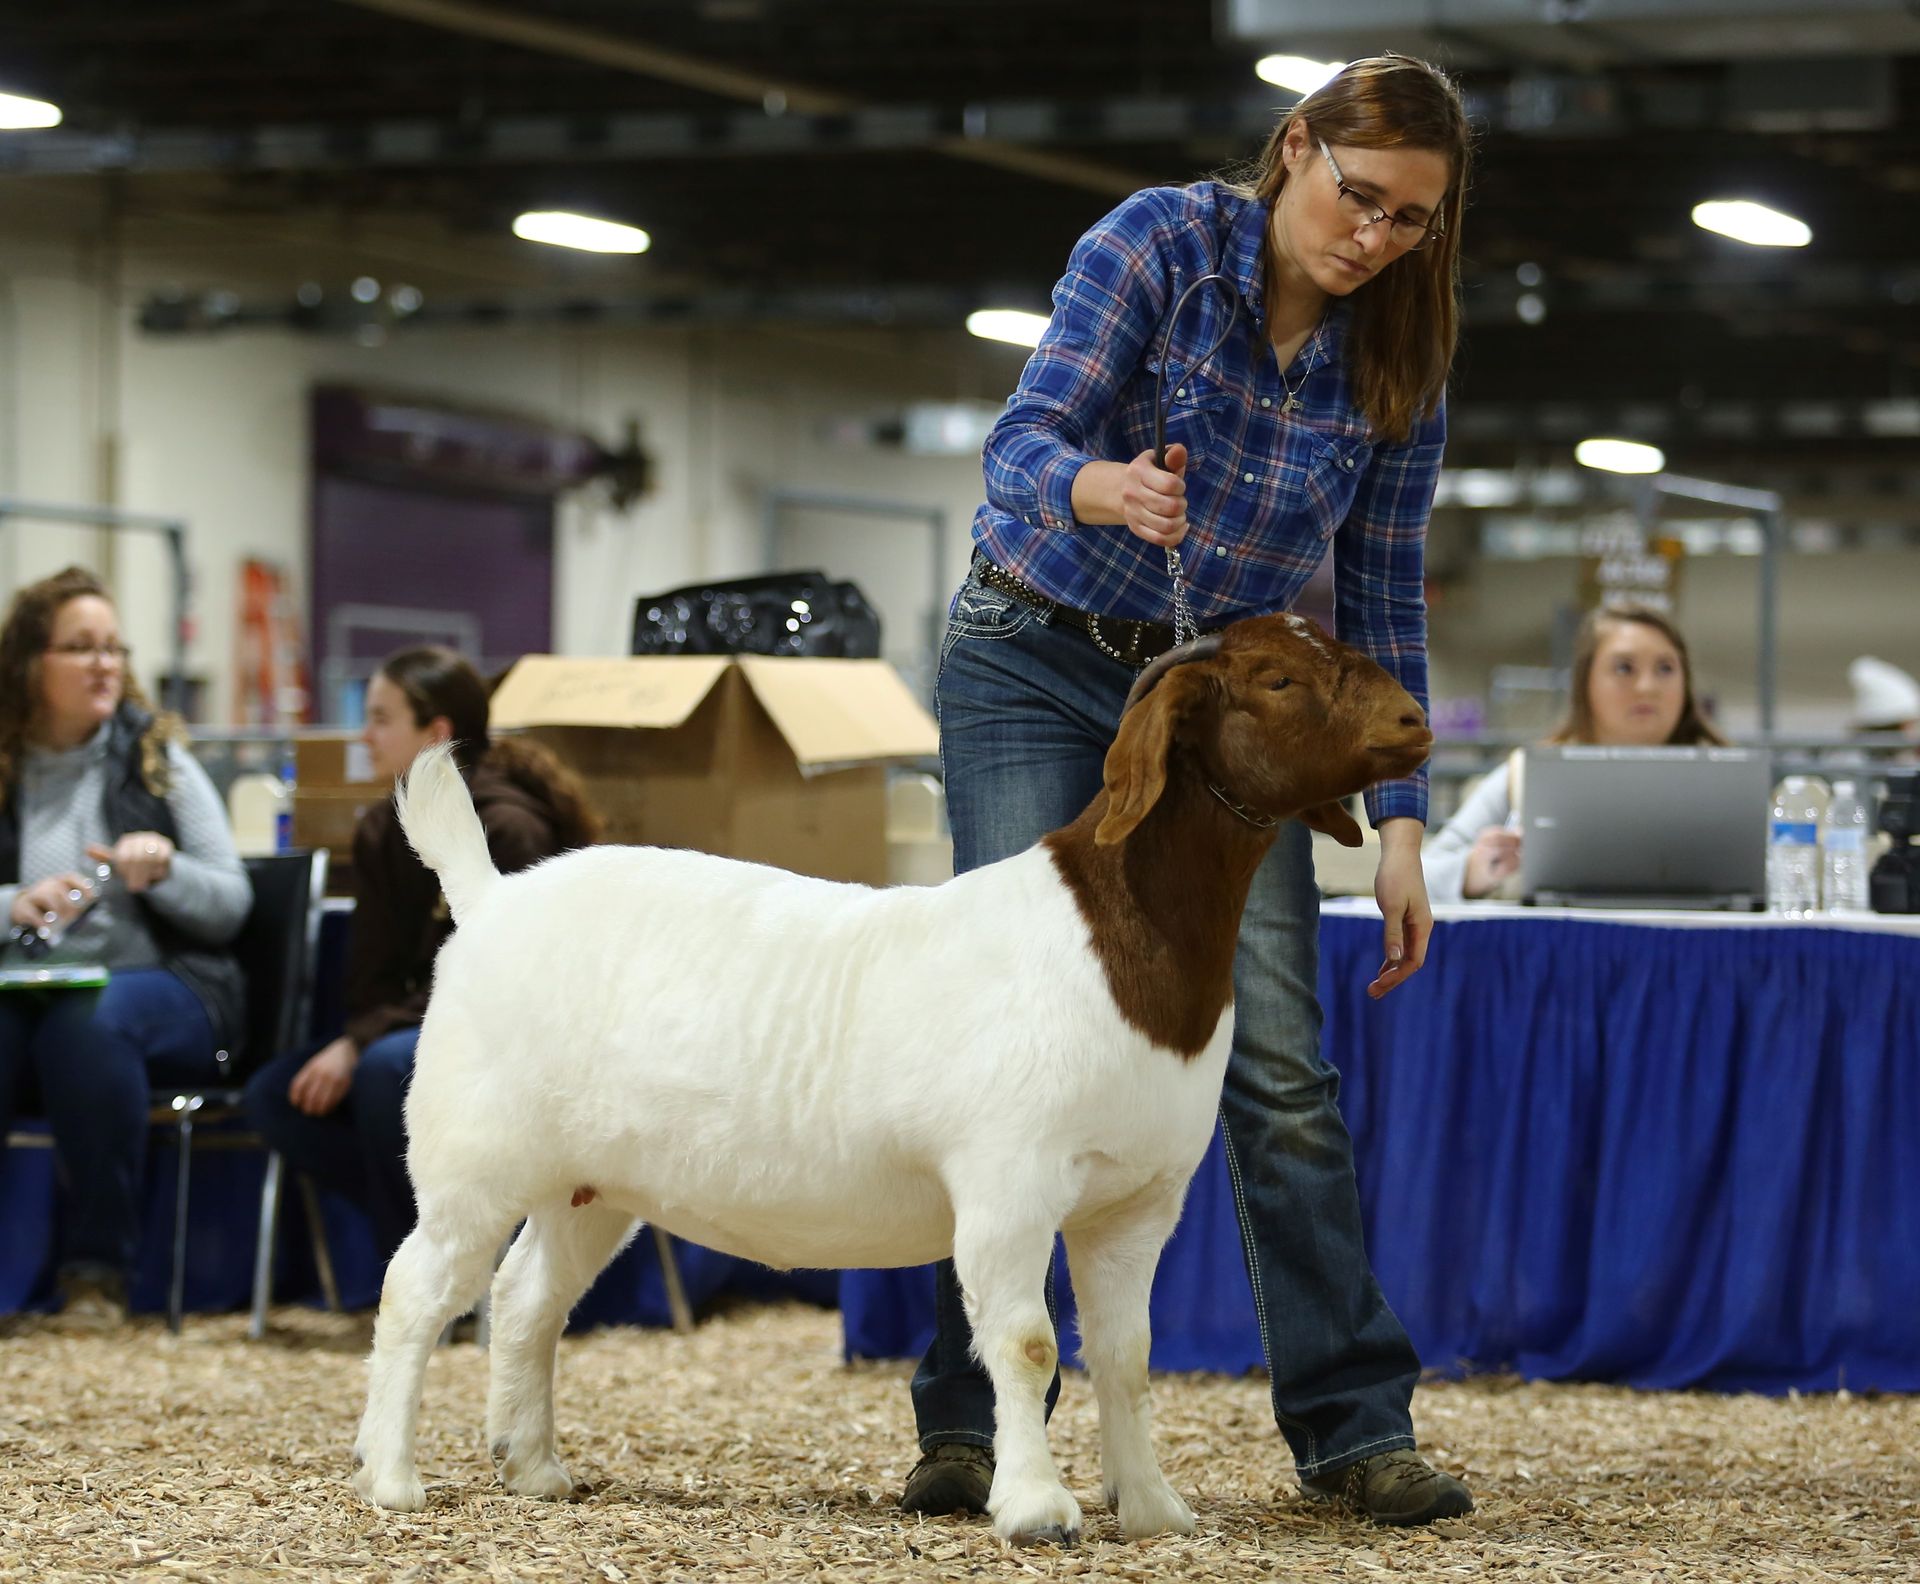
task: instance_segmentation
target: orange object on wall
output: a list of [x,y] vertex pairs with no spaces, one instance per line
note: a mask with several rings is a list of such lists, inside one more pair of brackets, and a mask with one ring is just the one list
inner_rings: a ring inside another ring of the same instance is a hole
[[240,566],[239,618],[236,624],[236,679],[232,720],[239,726],[280,726],[307,723],[312,717],[313,702],[307,653],[285,569],[271,562],[247,558]]

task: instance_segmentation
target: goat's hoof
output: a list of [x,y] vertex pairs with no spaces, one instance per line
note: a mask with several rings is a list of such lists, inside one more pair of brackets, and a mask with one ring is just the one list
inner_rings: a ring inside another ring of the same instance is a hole
[[510,1457],[502,1465],[500,1471],[502,1482],[508,1492],[520,1496],[550,1500],[562,1500],[571,1497],[575,1488],[572,1479],[562,1464],[551,1455],[539,1460],[529,1460],[523,1464]]
[[1192,1534],[1196,1520],[1190,1506],[1162,1479],[1157,1486],[1132,1487],[1120,1494],[1118,1504],[1112,1508],[1118,1516],[1127,1540],[1139,1540],[1166,1533]]
[[1062,1485],[1044,1486],[990,1498],[989,1507],[996,1535],[1009,1543],[1021,1545],[1052,1543],[1063,1546],[1076,1545],[1081,1535],[1082,1519],[1078,1504]]
[[427,1505],[425,1487],[417,1476],[410,1472],[382,1479],[374,1476],[369,1468],[363,1465],[352,1476],[353,1487],[362,1498],[376,1507],[395,1512],[419,1512]]

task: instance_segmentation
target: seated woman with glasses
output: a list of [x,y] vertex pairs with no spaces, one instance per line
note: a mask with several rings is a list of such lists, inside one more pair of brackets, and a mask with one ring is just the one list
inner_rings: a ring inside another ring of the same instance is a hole
[[0,989],[0,1138],[18,1109],[47,1115],[65,1188],[58,1281],[67,1324],[103,1327],[123,1321],[137,1246],[151,1088],[155,1083],[211,1081],[216,1075],[215,1050],[229,1047],[243,1025],[241,969],[228,947],[251,910],[251,891],[216,790],[187,749],[178,717],[151,709],[131,671],[114,603],[92,574],[71,568],[18,591],[0,635],[0,899],[10,931],[0,967],[98,965],[109,971],[105,987]]
[[[386,797],[362,812],[354,834],[353,875],[356,903],[348,961],[345,1032],[319,1049],[290,1052],[257,1071],[247,1086],[244,1106],[257,1128],[291,1165],[369,1212],[383,1262],[414,1225],[414,1203],[405,1165],[404,1105],[437,952],[454,927],[436,879],[411,849]],[[445,647],[419,647],[390,655],[368,683],[363,737],[377,778],[389,782],[403,774],[423,747],[450,741],[483,825],[494,865],[509,873],[598,839],[599,825],[576,778],[542,747],[515,738],[490,739],[487,684],[465,659]]]

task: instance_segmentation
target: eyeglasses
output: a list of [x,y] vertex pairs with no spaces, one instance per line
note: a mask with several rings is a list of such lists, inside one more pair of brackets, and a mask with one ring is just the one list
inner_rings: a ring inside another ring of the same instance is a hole
[[103,663],[116,663],[124,665],[130,658],[132,652],[129,646],[117,641],[101,644],[82,641],[52,645],[45,651],[49,654],[81,659],[99,658]]
[[1423,221],[1400,215],[1391,216],[1373,199],[1347,185],[1331,150],[1323,139],[1315,139],[1334,178],[1343,212],[1352,216],[1354,229],[1358,230],[1389,222],[1389,239],[1394,246],[1407,251],[1419,250],[1444,233],[1444,227],[1436,221]]

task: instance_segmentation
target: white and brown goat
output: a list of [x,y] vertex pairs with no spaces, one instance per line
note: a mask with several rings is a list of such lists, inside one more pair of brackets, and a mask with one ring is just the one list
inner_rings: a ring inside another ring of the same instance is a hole
[[1041,1405],[1059,1355],[1042,1292],[1055,1234],[1064,1231],[1100,1417],[1105,1494],[1128,1537],[1191,1529],[1192,1513],[1162,1475],[1149,1442],[1147,1387],[1150,1282],[1214,1123],[1231,1037],[1232,957],[1250,882],[1273,837],[1269,817],[1299,816],[1355,845],[1360,832],[1336,800],[1420,765],[1432,740],[1417,704],[1382,668],[1295,617],[1260,617],[1160,660],[1138,682],[1105,763],[1105,788],[1080,818],[1023,853],[930,888],[871,890],[681,850],[589,848],[503,878],[445,748],[418,758],[398,799],[407,836],[442,883],[459,928],[440,956],[406,1110],[419,1223],[393,1258],[382,1294],[353,1483],[374,1504],[403,1511],[423,1506],[414,1434],[424,1370],[440,1328],[482,1291],[500,1241],[526,1221],[493,1282],[489,1442],[509,1491],[560,1498],[573,1487],[556,1454],[552,1408],[556,1345],[567,1311],[643,1219],[706,1246],[780,1267],[891,1267],[953,1257],[997,1407],[990,1517],[1005,1539],[1073,1538],[1082,1516],[1050,1457]]

